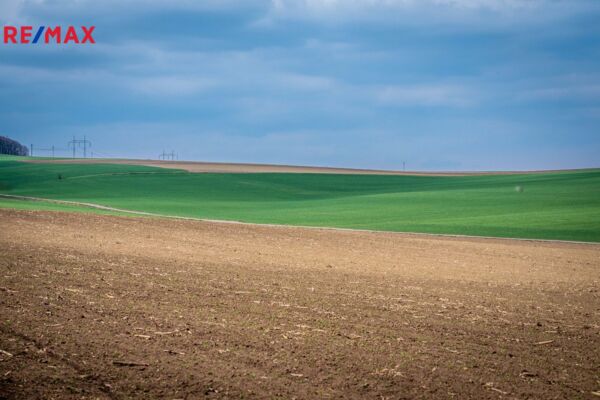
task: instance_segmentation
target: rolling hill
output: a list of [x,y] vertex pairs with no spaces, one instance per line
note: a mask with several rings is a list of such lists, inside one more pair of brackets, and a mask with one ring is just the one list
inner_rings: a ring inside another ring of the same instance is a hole
[[[5,156],[0,162],[0,193],[4,194],[93,203],[118,208],[175,216],[292,225],[504,237],[590,241],[600,241],[600,170],[589,170],[545,173],[462,176],[436,176],[281,173],[191,173],[181,170],[136,165],[114,164],[69,164],[27,163]],[[100,212],[83,207],[2,199],[0,203],[2,207]]]

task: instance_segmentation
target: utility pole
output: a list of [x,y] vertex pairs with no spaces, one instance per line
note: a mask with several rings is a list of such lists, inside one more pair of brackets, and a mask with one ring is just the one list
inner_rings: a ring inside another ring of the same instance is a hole
[[52,145],[52,158],[56,157],[55,156],[55,147],[56,146]]
[[33,144],[31,144],[30,147],[31,148],[30,152],[30,156],[34,157],[33,156]]
[[69,146],[72,146],[73,154],[72,158],[75,158],[76,154],[76,141],[75,136],[73,136],[73,140],[68,143]]
[[163,152],[158,156],[159,158],[159,160],[169,160],[173,161],[175,160],[177,156],[173,149],[170,153],[166,153],[166,152],[164,149]]
[[403,163],[403,171],[407,170],[405,168],[405,164],[406,164],[404,160]]
[[85,135],[83,140],[77,140],[74,135],[72,142],[71,140],[67,145],[72,146],[73,150],[73,158],[75,158],[76,154],[76,147],[80,147],[83,146],[83,153],[85,159],[87,156],[87,146],[91,147],[92,143],[88,140],[87,141]]
[[84,136],[84,138],[82,142],[83,146],[84,154],[84,158],[88,157],[87,156],[87,146],[92,147],[92,143],[86,139],[86,136]]

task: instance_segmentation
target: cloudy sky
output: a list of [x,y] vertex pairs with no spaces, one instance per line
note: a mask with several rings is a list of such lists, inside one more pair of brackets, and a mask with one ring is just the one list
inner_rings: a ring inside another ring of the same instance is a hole
[[405,160],[408,170],[478,170],[600,167],[600,0],[163,0],[0,0],[1,25],[60,25],[95,25],[95,45],[17,45],[0,43],[0,134],[39,147],[65,148],[72,135],[90,138],[96,155],[155,159],[162,150],[178,152],[180,159],[382,168],[399,169]]

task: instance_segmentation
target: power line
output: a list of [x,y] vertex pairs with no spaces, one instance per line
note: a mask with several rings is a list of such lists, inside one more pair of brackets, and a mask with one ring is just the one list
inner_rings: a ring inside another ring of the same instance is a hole
[[172,161],[177,159],[178,157],[178,156],[173,150],[169,153],[166,153],[164,149],[163,151],[160,155],[159,153],[159,159],[162,160],[170,160]]
[[93,158],[99,156],[105,158],[117,158],[116,156],[109,154],[101,152],[100,152],[96,150],[91,152],[91,157]]
[[77,157],[76,156],[76,148],[79,147],[83,147],[83,158],[87,158],[87,146],[91,147],[92,143],[88,140],[87,141],[85,135],[83,140],[79,139],[76,139],[73,135],[73,140],[69,141],[68,144],[71,148],[72,146],[73,158]]
[[[75,143],[73,143],[73,140],[68,142],[68,147],[57,147],[56,145],[52,145],[44,147],[33,144],[30,144],[30,155],[33,156],[34,151],[37,156],[43,155],[39,153],[50,153],[52,158],[63,156],[65,152],[70,152],[74,158],[77,155],[76,150],[79,147],[84,149],[84,157],[87,157],[88,153],[88,148],[91,147],[91,142],[86,139],[78,140],[74,138]],[[92,158],[96,157],[107,158],[118,158],[114,155],[98,151],[91,151],[90,154]],[[165,153],[169,155],[171,153]]]
[[34,149],[36,153],[36,154],[40,152],[50,152],[52,157],[54,158],[55,157],[57,152],[62,152],[69,151],[69,149],[67,148],[60,148],[53,145],[49,147],[42,147],[31,144],[30,147],[30,155],[33,156],[34,154]]
[[[88,154],[88,149],[92,147],[92,142],[85,136],[81,139],[77,139],[75,135],[67,144],[68,148],[58,147],[54,145],[46,147],[37,146],[33,144],[30,144],[30,155],[33,156],[35,151],[38,157],[40,152],[49,152],[54,159],[57,156],[62,157],[61,153],[70,151],[73,159],[77,157],[77,149],[80,148],[83,150],[83,158],[87,158]],[[179,159],[179,155],[173,149],[169,152],[163,150],[158,156],[159,160],[174,161]],[[99,156],[102,158],[116,158],[116,156],[102,152],[95,150],[97,151],[91,151],[91,158],[95,158]]]

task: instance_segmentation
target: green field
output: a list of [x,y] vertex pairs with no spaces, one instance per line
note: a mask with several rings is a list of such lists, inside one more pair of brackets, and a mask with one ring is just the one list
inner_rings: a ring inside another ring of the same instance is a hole
[[[600,170],[538,174],[454,177],[305,174],[195,174],[182,171],[140,166],[101,164],[33,164],[21,162],[14,158],[4,157],[0,159],[0,193],[95,203],[119,208],[171,215],[250,222],[415,232],[588,241],[600,242]],[[0,207],[97,212],[91,209],[39,202],[0,200]],[[515,191],[516,186],[522,186],[523,192]]]

